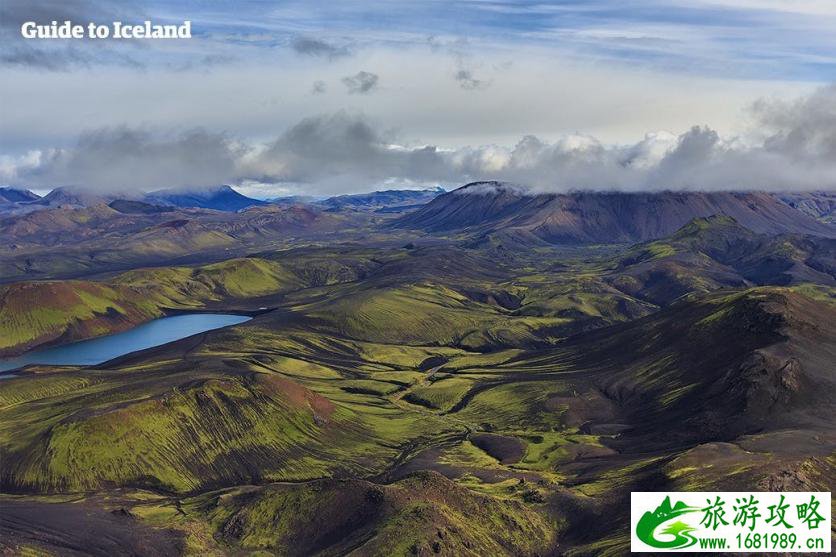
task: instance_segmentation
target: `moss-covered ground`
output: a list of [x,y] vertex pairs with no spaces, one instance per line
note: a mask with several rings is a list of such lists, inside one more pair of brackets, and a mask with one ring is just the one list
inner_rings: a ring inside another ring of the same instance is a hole
[[[99,334],[177,310],[206,309],[257,313],[249,322],[188,338],[92,368],[32,368],[0,381],[0,486],[11,510],[32,503],[48,513],[73,501],[101,514],[101,528],[116,528],[115,515],[140,539],[155,532],[186,554],[373,555],[464,555],[623,554],[629,539],[624,528],[604,532],[590,526],[589,517],[606,511],[621,521],[630,490],[788,485],[825,488],[834,478],[831,400],[820,396],[832,382],[824,369],[834,349],[832,288],[818,284],[713,290],[710,281],[692,288],[675,301],[650,301],[614,279],[633,252],[539,253],[533,258],[495,260],[489,253],[440,245],[422,249],[345,247],[271,251],[211,264],[137,269],[96,280],[16,283],[2,287],[2,337],[6,349]],[[674,255],[666,244],[645,246],[641,261],[661,262]],[[19,532],[5,543],[21,554],[55,547],[24,541]],[[76,537],[69,525],[55,536]]]

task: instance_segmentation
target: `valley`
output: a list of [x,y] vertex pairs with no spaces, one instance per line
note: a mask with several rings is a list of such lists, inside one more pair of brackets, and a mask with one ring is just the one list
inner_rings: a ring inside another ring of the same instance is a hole
[[836,478],[836,435],[833,363],[836,359],[836,229],[808,198],[792,198],[804,211],[771,194],[695,193],[529,195],[503,184],[477,183],[452,191],[316,202],[283,201],[244,207],[236,196],[230,209],[176,206],[170,196],[127,202],[76,199],[78,205],[11,212],[0,218],[0,299],[0,355],[9,356],[130,330],[159,318],[197,311],[246,315],[252,318],[91,365],[28,365],[0,383],[0,547],[17,552],[109,555],[115,546],[133,554],[422,555],[621,555],[629,550],[629,491],[679,490],[829,490]]

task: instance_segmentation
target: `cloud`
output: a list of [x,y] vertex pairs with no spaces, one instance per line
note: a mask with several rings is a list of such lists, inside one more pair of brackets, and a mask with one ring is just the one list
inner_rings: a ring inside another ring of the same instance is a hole
[[36,165],[30,158],[27,163],[7,173],[7,179],[27,184],[33,187],[74,186],[96,191],[132,193],[165,187],[200,187],[220,184],[236,178],[238,174],[237,166],[247,150],[221,134],[214,134],[197,128],[172,137],[158,138],[146,131],[121,127],[102,129],[83,133],[74,147],[69,149],[54,149],[39,153]]
[[[461,38],[454,40],[443,40],[431,35],[427,40],[427,43],[433,52],[446,54],[453,59],[456,69],[453,75],[454,79],[458,84],[461,89],[468,90],[486,89],[490,85],[490,81],[480,79],[476,79],[474,71],[471,67],[473,57],[471,53],[471,47],[468,40]],[[501,63],[494,66],[498,69],[508,65]]]
[[41,49],[33,48],[28,45],[6,46],[0,53],[0,62],[4,65],[40,68],[53,71],[66,69],[73,66],[90,66],[90,57],[76,48],[69,47],[56,52],[51,52]]
[[361,71],[354,75],[342,78],[342,82],[346,87],[349,94],[368,94],[378,87],[379,75],[365,71]]
[[311,94],[322,94],[326,92],[327,86],[325,82],[321,80],[316,80],[312,85]]
[[404,146],[397,136],[383,132],[362,116],[344,113],[308,119],[293,127],[259,156],[259,164],[267,171],[257,178],[276,182],[310,184],[332,190],[359,188],[400,180],[410,183],[462,183],[470,180],[497,179],[521,184],[538,191],[562,191],[578,189],[656,190],[661,189],[728,190],[744,189],[807,190],[836,188],[836,86],[829,86],[794,102],[757,102],[751,109],[760,134],[757,141],[747,143],[738,138],[722,138],[718,132],[706,126],[695,126],[679,136],[666,132],[652,132],[633,144],[609,146],[589,135],[573,134],[551,142],[528,134],[510,148],[493,145],[444,149],[434,145]]
[[348,56],[352,53],[347,46],[337,46],[326,41],[319,39],[304,36],[300,36],[293,39],[291,45],[294,51],[303,55],[333,59]]
[[85,133],[73,148],[47,151],[17,159],[0,159],[0,171],[8,183],[32,187],[76,185],[112,191],[182,186],[196,187],[230,183],[273,184],[277,191],[311,194],[327,194],[366,191],[381,186],[442,184],[453,186],[470,181],[494,179],[516,183],[536,191],[565,191],[579,189],[640,191],[664,189],[709,190],[815,190],[836,188],[836,86],[829,86],[794,102],[762,101],[751,107],[758,134],[756,142],[724,137],[707,126],[695,126],[678,136],[665,132],[650,133],[633,144],[608,145],[591,136],[575,133],[551,142],[528,134],[511,147],[491,145],[444,148],[434,145],[412,144],[362,115],[343,111],[302,119],[269,143],[249,145],[199,129],[166,138],[127,128],[111,128]]
[[771,133],[765,143],[765,148],[771,151],[790,153],[794,156],[803,159],[809,158],[814,160],[824,158],[836,161],[836,83],[817,91],[811,95],[792,102],[771,101],[760,101],[754,104],[753,110],[761,127]]
[[454,78],[462,89],[469,90],[483,89],[489,85],[489,82],[475,78],[472,71],[464,69],[460,69],[454,74]]
[[361,115],[339,112],[335,114],[307,118],[290,128],[255,157],[250,158],[246,166],[249,173],[246,178],[259,182],[305,184],[333,192],[355,190],[392,179],[405,180],[450,180],[455,178],[445,163],[445,159],[436,147],[403,148],[393,144],[390,134],[379,129]]

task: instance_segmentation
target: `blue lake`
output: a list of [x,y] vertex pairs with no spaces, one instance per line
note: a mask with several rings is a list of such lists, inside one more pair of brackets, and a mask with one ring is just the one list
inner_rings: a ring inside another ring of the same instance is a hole
[[141,325],[127,331],[97,338],[49,348],[34,350],[14,358],[0,359],[0,371],[10,370],[30,364],[61,365],[95,365],[129,353],[157,346],[199,333],[248,321],[251,317],[226,314],[195,313],[157,319]]

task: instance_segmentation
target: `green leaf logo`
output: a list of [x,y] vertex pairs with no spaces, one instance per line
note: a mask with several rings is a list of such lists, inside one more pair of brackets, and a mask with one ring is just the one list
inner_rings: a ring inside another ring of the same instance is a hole
[[673,539],[665,541],[656,539],[655,530],[664,523],[678,516],[692,512],[698,512],[700,508],[687,506],[681,501],[672,506],[670,501],[670,497],[666,497],[662,503],[652,512],[645,512],[636,526],[636,534],[641,541],[652,547],[664,549],[684,549],[697,543],[696,538],[689,533],[696,529],[681,521],[677,521],[667,526],[660,534],[665,535],[672,535]]

